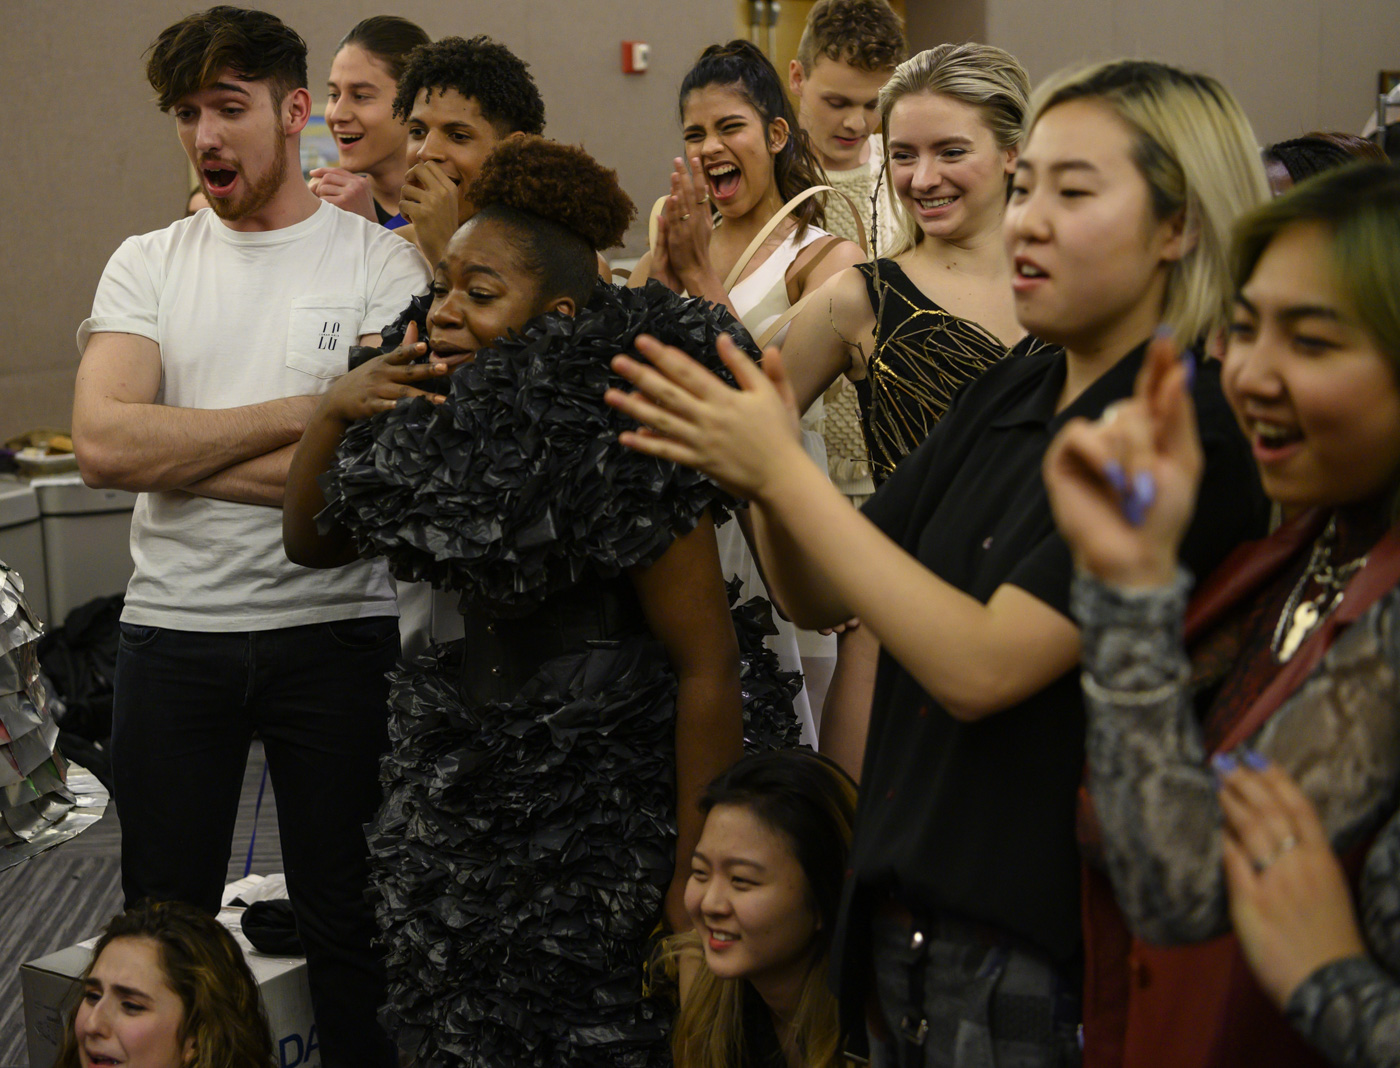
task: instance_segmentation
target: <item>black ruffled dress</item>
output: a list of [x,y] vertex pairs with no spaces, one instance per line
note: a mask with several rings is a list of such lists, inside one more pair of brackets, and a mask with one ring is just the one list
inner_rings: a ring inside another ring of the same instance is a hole
[[[643,331],[711,358],[720,331],[748,338],[726,312],[653,283],[638,291],[603,284],[579,316],[543,315],[453,373],[444,405],[413,400],[350,428],[324,483],[330,518],[351,530],[363,555],[386,555],[396,576],[460,591],[467,636],[402,667],[391,682],[391,752],[381,764],[386,799],[369,832],[377,913],[385,936],[390,981],[385,1023],[422,1067],[610,1066],[628,1068],[667,1064],[671,1005],[643,996],[643,967],[674,865],[674,723],[676,684],[663,648],[650,634],[625,569],[653,562],[708,509],[720,513],[730,502],[703,475],[624,449],[615,438],[630,422],[601,401],[606,386],[620,383],[608,363]],[[798,678],[783,674],[761,640],[772,628],[765,601],[736,608],[748,746],[796,746],[799,727],[790,709]]]

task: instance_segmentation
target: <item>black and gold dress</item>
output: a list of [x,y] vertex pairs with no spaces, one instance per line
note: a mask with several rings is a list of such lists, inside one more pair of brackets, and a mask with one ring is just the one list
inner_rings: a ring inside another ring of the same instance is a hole
[[[874,343],[864,378],[855,382],[860,402],[862,424],[874,482],[881,485],[899,461],[919,445],[945,411],[956,393],[1011,351],[981,325],[943,310],[918,288],[893,259],[879,259],[856,266],[866,279],[868,296],[875,315]],[[1036,342],[1027,352],[1038,351],[1042,343]]]

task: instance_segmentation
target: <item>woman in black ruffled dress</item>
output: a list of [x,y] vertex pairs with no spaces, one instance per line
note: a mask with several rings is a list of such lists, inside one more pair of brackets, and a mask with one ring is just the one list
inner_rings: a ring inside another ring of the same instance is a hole
[[[642,995],[642,963],[658,919],[685,928],[682,893],[700,823],[696,802],[705,784],[741,754],[740,643],[760,648],[758,634],[737,644],[716,552],[713,514],[723,495],[700,475],[628,452],[615,439],[624,422],[602,403],[611,357],[644,331],[713,353],[718,332],[736,327],[724,312],[657,286],[630,292],[597,280],[595,251],[619,243],[633,210],[614,177],[578,149],[527,137],[506,142],[487,161],[471,192],[478,213],[456,233],[435,273],[425,349],[410,326],[403,346],[344,375],[326,394],[297,451],[287,485],[284,534],[289,557],[308,566],[336,566],[358,555],[385,555],[398,578],[430,581],[462,593],[466,639],[434,650],[393,678],[384,804],[369,831],[377,909],[387,945],[388,1025],[421,1065],[663,1065],[669,1012]],[[769,666],[748,658],[743,686],[751,714],[756,697],[779,736],[784,684],[749,671]],[[451,370],[446,396],[421,389]]]

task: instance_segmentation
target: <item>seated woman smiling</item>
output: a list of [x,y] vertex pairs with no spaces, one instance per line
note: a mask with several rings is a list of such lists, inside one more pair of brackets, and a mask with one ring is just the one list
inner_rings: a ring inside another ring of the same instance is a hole
[[684,901],[695,930],[668,940],[667,951],[681,960],[704,956],[692,979],[682,968],[682,1009],[671,1041],[676,1068],[824,1068],[841,1064],[836,1001],[826,984],[829,950],[851,838],[856,794],[854,782],[837,764],[808,750],[783,750],[747,756],[710,784],[699,805],[707,817],[693,857]]

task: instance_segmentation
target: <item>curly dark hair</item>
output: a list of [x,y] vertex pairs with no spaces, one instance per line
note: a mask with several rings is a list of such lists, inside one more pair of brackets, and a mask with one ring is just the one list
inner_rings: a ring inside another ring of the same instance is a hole
[[467,195],[475,219],[494,221],[505,225],[525,269],[539,278],[543,297],[569,296],[582,308],[597,282],[596,251],[620,244],[637,209],[619,184],[616,172],[602,166],[581,148],[529,135],[504,139],[485,160]]
[[818,57],[847,63],[858,69],[871,72],[892,70],[907,57],[902,19],[885,0],[818,0],[809,13],[795,56],[808,74]]
[[394,117],[407,121],[420,90],[426,90],[429,99],[434,91],[454,90],[466,98],[475,100],[484,118],[491,123],[501,138],[513,133],[541,134],[545,123],[544,103],[526,64],[507,48],[483,34],[469,39],[452,36],[416,48],[409,54],[398,83],[393,105]]
[[307,87],[307,46],[301,36],[275,16],[268,12],[221,5],[190,15],[165,29],[147,50],[147,79],[156,93],[159,108],[166,112],[185,96],[214,84],[222,72],[230,69],[246,81],[268,81],[274,104],[280,102],[290,90]]
[[[727,43],[708,46],[683,79],[679,92],[678,108],[683,122],[686,101],[691,92],[713,85],[733,89],[754,108],[765,128],[777,119],[782,118],[788,127],[788,137],[784,147],[773,157],[775,182],[784,203],[813,185],[827,184],[826,175],[811,145],[809,137],[801,127],[777,72],[766,56],[748,40],[736,39]],[[824,221],[824,212],[818,196],[807,200],[793,211],[800,237],[809,224],[821,225]]]
[[[273,1045],[258,989],[241,949],[226,928],[196,907],[180,902],[144,901],[113,918],[98,940],[82,978],[84,982],[107,946],[118,939],[141,939],[156,943],[165,982],[179,998],[184,1012],[179,1039],[193,1038],[201,1065],[272,1068]],[[74,1029],[76,1007],[70,1017],[55,1068],[78,1068],[80,1060]]]

